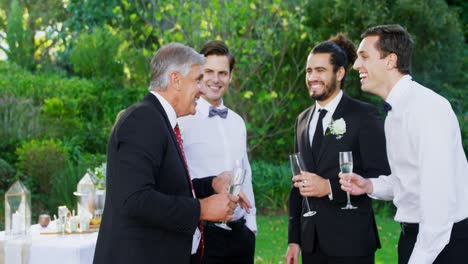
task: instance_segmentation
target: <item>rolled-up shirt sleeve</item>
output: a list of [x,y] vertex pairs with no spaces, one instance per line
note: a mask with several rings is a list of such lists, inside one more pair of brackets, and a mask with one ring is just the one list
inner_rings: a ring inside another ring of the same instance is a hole
[[385,176],[387,175],[382,175],[377,178],[373,178],[369,179],[372,183],[373,187],[373,192],[369,195],[371,198],[383,200],[392,200],[394,197],[394,185],[397,179],[393,175]]

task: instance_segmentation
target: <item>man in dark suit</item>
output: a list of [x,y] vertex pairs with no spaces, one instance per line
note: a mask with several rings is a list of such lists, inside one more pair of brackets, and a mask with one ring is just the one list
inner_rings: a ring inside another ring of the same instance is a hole
[[[308,56],[306,68],[306,83],[311,97],[317,102],[300,114],[296,120],[295,133],[295,151],[301,153],[307,171],[293,177],[294,186],[291,190],[289,204],[289,219],[287,263],[297,263],[301,249],[303,263],[354,263],[359,264],[374,263],[374,252],[380,245],[372,208],[370,198],[365,195],[352,198],[351,203],[358,208],[354,210],[341,210],[347,200],[346,193],[341,190],[339,182],[339,152],[352,151],[354,162],[354,170],[367,177],[376,177],[390,172],[385,150],[385,138],[383,130],[383,124],[375,107],[350,97],[342,91],[344,81],[348,67],[355,59],[355,48],[350,40],[340,34],[328,41],[323,42],[314,47]],[[308,199],[311,209],[317,213],[310,217],[304,217],[304,199]]]
[[226,193],[214,194],[222,191],[225,187],[221,178],[210,177],[192,182],[186,166],[184,154],[180,140],[180,133],[176,121],[177,117],[195,113],[196,100],[200,95],[200,87],[204,57],[189,47],[174,42],[162,47],[151,61],[152,75],[150,91],[143,100],[127,109],[118,120],[109,139],[108,149],[106,203],[95,252],[94,263],[190,263],[192,254],[203,249],[202,236],[198,227],[201,220],[217,221],[230,220],[236,206],[237,198]]

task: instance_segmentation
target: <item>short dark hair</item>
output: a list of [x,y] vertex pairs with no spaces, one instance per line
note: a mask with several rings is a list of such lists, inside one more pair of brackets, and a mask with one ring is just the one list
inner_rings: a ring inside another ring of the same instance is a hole
[[229,51],[229,49],[227,45],[222,41],[217,40],[213,40],[208,42],[204,44],[200,51],[200,53],[204,55],[206,57],[212,55],[225,56],[228,58],[229,62],[230,72],[234,69],[235,63],[236,62],[233,53]]
[[361,39],[370,36],[379,36],[379,39],[376,43],[376,47],[380,52],[381,58],[385,58],[387,56],[391,53],[395,53],[397,56],[397,68],[401,74],[409,74],[410,72],[413,43],[414,43],[409,33],[401,26],[397,24],[391,25],[380,25],[369,28],[365,32],[361,34]]
[[352,41],[346,37],[343,33],[339,33],[332,37],[327,41],[319,43],[312,49],[311,54],[318,54],[325,53],[330,54],[330,64],[332,64],[334,73],[336,73],[340,67],[344,67],[345,73],[341,83],[340,87],[342,90],[344,81],[345,80],[349,65],[353,64],[357,57],[356,52],[356,48]]

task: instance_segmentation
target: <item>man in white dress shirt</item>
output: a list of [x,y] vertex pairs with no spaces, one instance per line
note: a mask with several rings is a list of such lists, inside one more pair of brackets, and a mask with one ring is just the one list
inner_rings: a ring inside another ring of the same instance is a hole
[[206,59],[203,72],[203,94],[197,103],[196,114],[179,119],[179,123],[182,131],[183,143],[189,169],[192,178],[200,178],[209,175],[216,175],[224,171],[232,170],[236,160],[241,161],[247,172],[242,190],[252,204],[252,208],[247,212],[239,207],[235,210],[233,221],[226,223],[232,230],[223,229],[212,222],[205,222],[204,226],[205,242],[205,250],[202,263],[254,263],[255,235],[257,230],[256,221],[256,214],[252,182],[251,170],[247,154],[246,129],[245,123],[241,117],[223,104],[223,96],[227,89],[232,78],[232,74],[235,62],[233,55],[223,41],[210,41],[203,46],[200,52]]
[[465,263],[467,258],[465,252],[468,248],[468,164],[462,145],[459,124],[449,102],[434,92],[412,80],[410,73],[411,52],[413,43],[409,34],[400,25],[383,25],[367,29],[361,36],[362,40],[358,50],[358,57],[353,68],[359,71],[362,90],[377,95],[386,101],[384,105],[388,113],[385,124],[388,157],[392,174],[374,179],[365,179],[356,174],[340,174],[342,189],[354,195],[366,193],[374,198],[393,201],[397,208],[395,220],[401,223],[401,233],[398,247],[399,263],[425,264],[430,263]]

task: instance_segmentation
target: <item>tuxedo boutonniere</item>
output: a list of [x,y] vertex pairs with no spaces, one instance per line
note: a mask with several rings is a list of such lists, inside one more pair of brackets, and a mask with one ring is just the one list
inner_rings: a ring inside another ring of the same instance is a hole
[[327,135],[330,134],[336,136],[336,139],[341,139],[346,132],[346,123],[344,119],[343,118],[339,118],[341,119],[333,120],[333,118],[328,126],[329,131],[328,131]]

